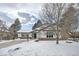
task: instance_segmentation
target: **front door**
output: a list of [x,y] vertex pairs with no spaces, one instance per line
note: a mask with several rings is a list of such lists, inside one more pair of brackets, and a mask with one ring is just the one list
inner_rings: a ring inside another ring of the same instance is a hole
[[37,37],[36,33],[34,33],[34,39],[38,38]]

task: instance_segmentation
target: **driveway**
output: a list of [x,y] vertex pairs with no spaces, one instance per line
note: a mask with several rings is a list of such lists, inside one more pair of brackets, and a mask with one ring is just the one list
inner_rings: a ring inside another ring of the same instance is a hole
[[0,44],[0,49],[3,48],[14,45],[19,44],[23,42],[28,41],[24,39],[22,40],[15,40],[7,42],[1,43]]

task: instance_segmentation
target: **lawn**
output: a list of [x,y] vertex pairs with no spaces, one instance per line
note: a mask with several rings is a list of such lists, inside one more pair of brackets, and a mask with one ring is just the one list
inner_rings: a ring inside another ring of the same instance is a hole
[[68,43],[65,41],[59,41],[59,44],[56,44],[56,41],[42,41],[36,42],[33,40],[34,41],[25,42],[18,44],[10,46],[5,48],[1,48],[0,51],[0,55],[3,56],[79,56],[79,42],[76,42],[72,41],[72,43]]

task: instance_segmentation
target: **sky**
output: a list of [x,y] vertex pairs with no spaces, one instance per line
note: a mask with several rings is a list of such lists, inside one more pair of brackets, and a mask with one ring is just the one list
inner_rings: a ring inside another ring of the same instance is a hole
[[6,24],[8,28],[12,25],[10,24],[13,24],[16,18],[20,18],[19,19],[21,23],[21,30],[19,31],[24,32],[26,31],[27,32],[31,31],[33,26],[36,21],[37,23],[37,21],[39,18],[39,13],[41,12],[41,8],[43,5],[43,3],[0,3],[0,20],[3,20]]
[[41,8],[43,4],[39,3],[0,3],[0,20],[2,20],[7,23],[6,24],[9,28],[13,22],[14,24],[15,19],[18,18],[19,18],[20,21],[22,26],[20,31],[31,31],[32,29],[33,23],[34,25],[35,21],[36,23],[39,17],[39,14],[41,10]]

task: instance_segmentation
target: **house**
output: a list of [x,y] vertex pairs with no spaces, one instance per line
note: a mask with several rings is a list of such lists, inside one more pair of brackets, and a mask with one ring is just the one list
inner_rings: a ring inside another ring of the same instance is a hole
[[52,25],[50,24],[44,24],[39,27],[29,32],[18,32],[18,38],[25,39],[39,39],[43,38],[44,39],[49,38],[47,39],[51,38],[50,39],[56,38],[55,29],[53,28],[52,30]]
[[[40,27],[36,28],[33,30],[29,32],[18,32],[18,38],[25,39],[38,39],[43,40],[44,39],[51,40],[55,40],[57,38],[56,31],[57,31],[56,28],[56,24],[55,23],[53,24],[42,24]],[[64,32],[61,32],[61,29],[59,29],[59,39],[66,38],[72,37],[71,36],[71,35],[68,34]],[[76,35],[76,37],[79,37],[79,34],[78,36],[79,32],[77,30]],[[72,36],[73,37],[73,34]]]
[[[52,40],[50,39],[54,40],[56,37],[56,24],[44,24],[40,26],[41,27],[36,28],[32,31],[29,33],[31,34],[33,39],[47,39]],[[60,36],[59,36],[60,38],[62,37]]]

